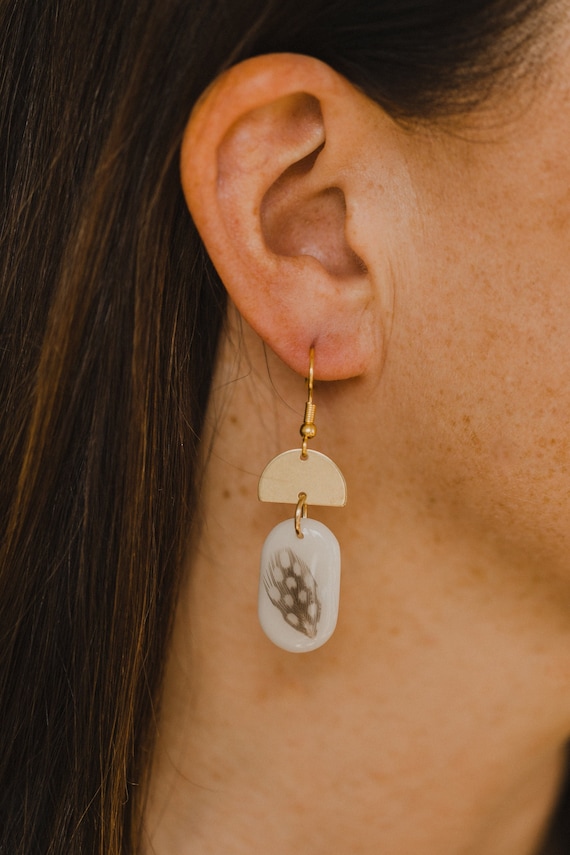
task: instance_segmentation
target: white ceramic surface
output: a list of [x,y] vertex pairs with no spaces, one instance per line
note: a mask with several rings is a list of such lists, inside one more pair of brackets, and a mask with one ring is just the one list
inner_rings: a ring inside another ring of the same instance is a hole
[[301,522],[302,539],[297,536],[293,518],[282,522],[271,531],[264,544],[261,559],[259,591],[259,620],[265,633],[278,647],[291,652],[308,652],[319,647],[329,639],[335,628],[338,615],[340,579],[340,548],[335,536],[324,524],[306,517]]

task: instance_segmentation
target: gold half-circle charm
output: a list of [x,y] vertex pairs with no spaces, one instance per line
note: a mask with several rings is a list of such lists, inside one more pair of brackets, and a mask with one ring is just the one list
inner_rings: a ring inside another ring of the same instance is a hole
[[308,450],[306,460],[301,457],[299,449],[294,449],[282,453],[268,463],[261,475],[258,487],[258,497],[261,502],[297,503],[300,492],[306,493],[307,505],[342,507],[346,505],[347,491],[345,479],[337,465],[328,457],[320,452]]

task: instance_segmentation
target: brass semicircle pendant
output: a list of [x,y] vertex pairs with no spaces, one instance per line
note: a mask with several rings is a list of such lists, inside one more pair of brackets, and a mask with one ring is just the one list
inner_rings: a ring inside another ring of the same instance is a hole
[[305,492],[307,505],[342,507],[346,506],[347,496],[346,482],[341,471],[331,458],[317,451],[309,450],[305,459],[301,457],[298,449],[293,449],[282,453],[271,460],[261,474],[258,487],[259,501],[296,504],[300,492]]

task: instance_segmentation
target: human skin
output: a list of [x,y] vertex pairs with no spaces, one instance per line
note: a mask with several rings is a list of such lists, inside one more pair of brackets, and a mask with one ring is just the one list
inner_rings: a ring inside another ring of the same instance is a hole
[[[546,71],[477,112],[437,129],[401,127],[331,70],[309,58],[271,56],[248,62],[210,91],[191,118],[182,154],[182,180],[191,212],[232,299],[209,408],[200,521],[190,540],[167,670],[145,817],[147,851],[163,855],[309,852],[313,855],[532,855],[557,796],[564,744],[570,735],[570,286],[570,35],[562,25]],[[271,456],[299,444],[309,344],[316,342],[317,435],[311,445],[333,457],[345,474],[350,495],[346,509],[309,509],[335,532],[342,550],[341,608],[337,630],[325,647],[305,655],[286,654],[263,636],[256,619],[259,552],[270,529],[294,510],[256,502],[257,478]],[[308,170],[286,172],[305,133],[309,152],[324,133],[326,143]]]

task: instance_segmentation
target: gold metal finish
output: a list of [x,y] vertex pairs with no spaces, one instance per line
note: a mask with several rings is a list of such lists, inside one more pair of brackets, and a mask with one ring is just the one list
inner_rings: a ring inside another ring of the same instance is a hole
[[318,429],[314,423],[316,410],[316,406],[313,402],[314,370],[314,348],[312,345],[309,352],[309,371],[307,379],[308,389],[308,399],[305,406],[304,421],[300,429],[302,441],[301,459],[307,460],[307,448],[308,440],[314,438]]
[[316,451],[309,451],[307,447],[308,440],[316,436],[316,427],[314,423],[316,407],[313,401],[314,369],[314,348],[311,347],[307,381],[308,387],[308,399],[305,406],[305,416],[300,432],[303,439],[301,455],[297,449],[286,451],[269,461],[261,475],[258,486],[258,497],[261,502],[289,503],[296,505],[295,518],[295,525],[298,537],[303,537],[300,527],[301,514],[306,517],[308,504],[321,506],[342,507],[346,505],[347,497],[347,489],[345,479],[337,465],[328,456]]
[[301,529],[301,519],[307,517],[308,510],[306,493],[300,492],[298,496],[298,500],[295,512],[295,528],[298,539],[303,539],[304,535]]
[[327,456],[317,451],[308,451],[306,460],[299,456],[299,449],[291,449],[270,460],[261,475],[258,487],[258,496],[260,501],[296,504],[301,491],[307,495],[307,504],[314,505],[341,507],[346,505],[347,497],[346,482],[338,466]]

